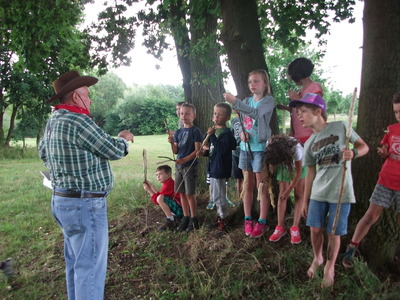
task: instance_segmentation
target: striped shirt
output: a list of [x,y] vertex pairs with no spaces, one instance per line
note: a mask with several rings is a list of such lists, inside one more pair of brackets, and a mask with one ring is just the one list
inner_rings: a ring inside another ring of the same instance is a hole
[[41,140],[39,146],[39,152],[40,158],[44,161],[46,166],[50,171],[51,180],[53,187],[57,187],[79,191],[109,191],[113,187],[114,181],[112,172],[109,164],[109,160],[117,160],[127,155],[128,151],[128,145],[127,141],[121,138],[114,138],[107,134],[95,124],[93,120],[84,114],[75,113],[62,109],[58,109],[53,115],[46,125],[44,136]]

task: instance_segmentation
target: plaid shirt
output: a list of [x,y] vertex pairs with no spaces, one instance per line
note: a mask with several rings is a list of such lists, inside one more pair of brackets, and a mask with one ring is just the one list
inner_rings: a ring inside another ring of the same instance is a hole
[[51,119],[47,123],[44,135],[39,144],[39,152],[40,158],[44,161],[46,166],[50,171],[52,186],[80,191],[109,191],[113,186],[114,181],[112,172],[109,164],[109,160],[117,160],[127,155],[128,151],[128,142],[121,138],[113,138],[107,134],[95,124],[93,120],[84,114],[73,113],[66,110],[60,109],[55,112]]

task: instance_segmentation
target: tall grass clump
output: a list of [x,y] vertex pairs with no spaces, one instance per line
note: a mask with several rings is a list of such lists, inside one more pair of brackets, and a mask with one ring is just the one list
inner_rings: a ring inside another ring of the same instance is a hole
[[21,159],[37,159],[38,157],[38,152],[36,148],[37,147],[28,147],[14,146],[12,147],[0,146],[0,160]]

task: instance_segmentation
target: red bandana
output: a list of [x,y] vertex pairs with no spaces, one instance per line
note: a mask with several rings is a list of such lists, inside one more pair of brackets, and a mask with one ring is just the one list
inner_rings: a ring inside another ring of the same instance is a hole
[[55,110],[62,109],[68,110],[68,111],[76,113],[84,114],[90,117],[90,114],[88,110],[84,108],[69,104],[57,104],[59,105],[55,105],[54,108]]

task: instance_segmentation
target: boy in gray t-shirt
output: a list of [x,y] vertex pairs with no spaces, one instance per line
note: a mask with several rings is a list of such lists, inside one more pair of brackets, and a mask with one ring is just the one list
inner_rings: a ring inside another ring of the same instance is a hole
[[314,278],[317,270],[324,262],[323,250],[324,232],[325,226],[331,242],[331,252],[324,268],[323,287],[333,286],[335,273],[335,263],[340,246],[340,236],[347,234],[347,221],[350,210],[350,203],[354,203],[355,199],[352,185],[351,166],[347,166],[341,207],[336,229],[333,234],[332,231],[343,173],[344,161],[349,161],[368,152],[368,145],[351,129],[350,141],[354,146],[353,150],[345,149],[346,127],[343,122],[337,122],[327,123],[326,108],[325,102],[319,95],[308,93],[300,100],[293,100],[289,105],[296,108],[297,115],[302,126],[314,130],[312,135],[305,144],[304,162],[307,167],[307,174],[305,180],[305,186],[303,206],[303,215],[307,217],[307,224],[310,228],[311,238],[314,256],[313,261],[307,272],[309,278]]

